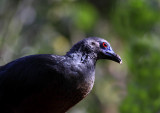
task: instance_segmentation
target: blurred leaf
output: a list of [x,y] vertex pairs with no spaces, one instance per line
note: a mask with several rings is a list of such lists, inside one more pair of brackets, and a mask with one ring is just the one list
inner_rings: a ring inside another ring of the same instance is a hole
[[96,23],[97,17],[98,19],[98,14],[96,10],[91,4],[83,3],[84,4],[79,4],[77,7],[76,12],[73,14],[75,14],[74,16],[74,20],[75,24],[78,28],[82,30],[87,31],[92,29]]
[[69,51],[70,47],[68,40],[64,37],[62,36],[58,36],[60,37],[55,37],[55,38],[52,43],[52,46],[56,54],[63,55],[68,51]]

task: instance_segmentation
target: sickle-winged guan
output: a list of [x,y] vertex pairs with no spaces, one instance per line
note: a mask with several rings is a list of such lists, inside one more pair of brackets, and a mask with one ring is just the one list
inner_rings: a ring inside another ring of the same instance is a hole
[[91,38],[86,38],[80,41],[74,45],[66,55],[62,56],[55,55],[51,54],[42,54],[26,56],[13,61],[5,65],[0,67],[0,113],[65,113],[69,109],[80,101],[88,95],[92,88],[94,83],[95,75],[95,69],[96,61],[100,59],[107,59],[112,60],[119,63],[123,63],[121,59],[117,54],[115,54],[110,45],[106,40],[99,38],[93,37],[89,37]]

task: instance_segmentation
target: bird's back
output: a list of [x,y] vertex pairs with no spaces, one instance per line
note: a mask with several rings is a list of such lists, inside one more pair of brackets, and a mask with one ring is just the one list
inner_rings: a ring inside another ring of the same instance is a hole
[[63,113],[84,98],[90,91],[93,85],[93,78],[89,82],[84,80],[86,79],[81,77],[84,74],[81,72],[77,73],[76,67],[71,63],[72,61],[67,59],[63,56],[47,55],[32,55],[34,56],[29,56],[21,58],[1,67],[0,70],[0,109],[0,113],[56,113]]

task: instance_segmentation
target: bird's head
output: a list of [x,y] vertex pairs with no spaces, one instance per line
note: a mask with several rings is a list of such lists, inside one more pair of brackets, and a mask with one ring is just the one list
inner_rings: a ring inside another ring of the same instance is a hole
[[116,54],[113,50],[109,43],[105,40],[101,38],[93,37],[89,37],[91,38],[86,38],[82,40],[73,46],[69,53],[72,52],[78,51],[83,52],[90,53],[94,53],[94,55],[95,55],[97,59],[107,59],[112,60],[121,64],[122,62],[122,61],[119,55]]

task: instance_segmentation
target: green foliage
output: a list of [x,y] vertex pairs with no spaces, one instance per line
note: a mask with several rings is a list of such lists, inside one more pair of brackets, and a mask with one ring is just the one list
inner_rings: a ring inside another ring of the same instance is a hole
[[160,17],[159,13],[159,9],[154,5],[152,5],[152,2],[154,1],[136,0],[129,0],[125,2],[119,1],[118,1],[116,6],[113,10],[111,14],[111,18],[112,24],[113,24],[116,31],[126,38],[127,38],[133,35],[133,34],[140,35],[141,35],[152,30],[153,26],[159,21]]
[[160,77],[160,72],[159,68],[160,64],[159,60],[160,52],[160,47],[158,43],[160,41],[157,37],[153,38],[149,37],[145,37],[141,39],[138,39],[134,42],[132,44],[130,49],[133,51],[128,52],[132,55],[130,57],[132,60],[133,61],[129,64],[131,71],[132,78],[128,86],[128,95],[124,101],[123,103],[124,103],[121,107],[121,109],[122,113],[129,113],[127,112],[134,113],[156,113],[159,111],[160,105],[160,95],[159,97],[160,89],[159,83]]
[[131,78],[129,79],[127,96],[124,100],[123,103],[120,108],[121,113],[155,113],[159,112],[160,104],[160,97],[159,95],[160,91],[159,87],[160,73],[159,67],[160,69],[160,64],[159,60],[160,56],[160,48],[159,44],[160,40],[154,33],[157,33],[153,30],[155,26],[159,21],[159,10],[156,5],[157,4],[153,5],[153,1],[135,0],[129,0],[129,1],[125,3],[119,2],[120,4],[116,5],[118,10],[114,10],[113,16],[114,18],[112,21],[114,27],[118,33],[126,39],[127,39],[127,53],[129,58],[128,59],[128,64],[130,72],[129,73]]
[[96,23],[97,17],[98,16],[97,13],[96,9],[91,5],[90,4],[82,3],[83,4],[79,4],[77,7],[79,8],[77,8],[74,16],[74,20],[76,27],[82,30],[87,31],[92,29]]

